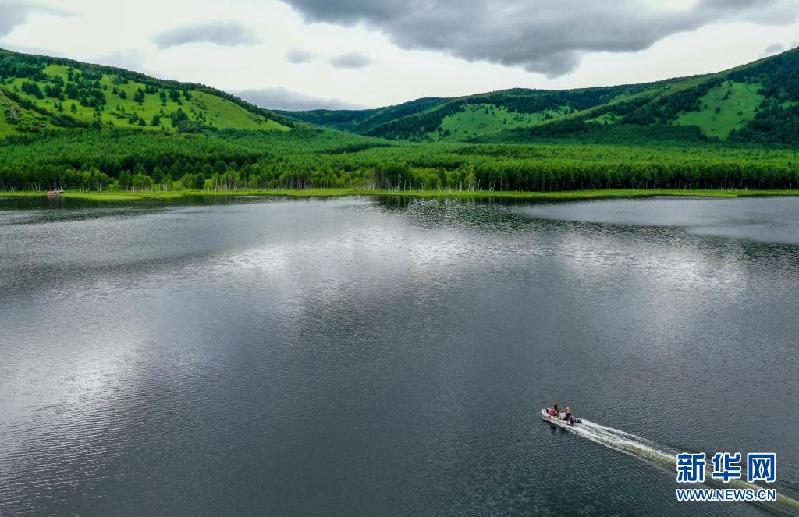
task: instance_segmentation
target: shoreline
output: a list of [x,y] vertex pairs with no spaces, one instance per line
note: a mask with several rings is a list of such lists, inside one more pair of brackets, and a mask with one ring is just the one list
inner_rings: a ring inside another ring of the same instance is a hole
[[[523,191],[489,191],[485,190],[467,191],[445,190],[405,190],[346,188],[314,188],[310,189],[252,189],[208,191],[203,190],[155,191],[106,191],[102,192],[80,191],[68,191],[58,196],[59,198],[91,201],[114,202],[125,202],[171,200],[189,200],[193,198],[242,197],[325,198],[354,196],[460,199],[495,199],[557,201],[662,197],[692,197],[715,198],[799,196],[799,189],[749,189],[745,190],[729,189],[597,189],[543,192]],[[40,198],[47,199],[47,193],[39,191],[0,191],[0,199]]]

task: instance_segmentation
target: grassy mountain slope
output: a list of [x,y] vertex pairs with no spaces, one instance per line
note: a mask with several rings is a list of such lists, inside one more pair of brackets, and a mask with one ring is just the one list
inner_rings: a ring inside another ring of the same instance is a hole
[[564,91],[533,90],[520,88],[456,98],[424,98],[389,107],[363,110],[317,110],[305,112],[281,112],[285,115],[319,126],[354,132],[365,135],[393,139],[402,139],[418,141],[461,141],[468,137],[489,133],[508,128],[537,124],[562,117],[570,113],[632,95],[650,85],[625,85],[614,87],[592,88]]
[[793,50],[720,73],[639,84],[569,90],[533,90],[520,88],[455,98],[424,98],[385,108],[361,110],[320,110],[293,113],[269,111],[203,85],[160,80],[130,71],[55,58],[22,54],[0,50],[0,137],[68,127],[113,127],[169,132],[191,132],[228,129],[249,130],[286,130],[304,123],[380,138],[426,142],[467,142],[522,143],[551,138],[626,143],[654,140],[712,140],[788,144],[799,143],[799,50]]
[[698,99],[696,110],[681,112],[673,123],[682,126],[698,126],[704,135],[721,139],[727,139],[732,132],[744,128],[748,122],[755,118],[758,108],[766,97],[759,93],[763,86],[759,83],[748,83],[728,81],[724,81],[721,85],[711,88],[707,94]]
[[72,127],[105,127],[132,128],[170,132],[191,132],[207,129],[288,130],[294,123],[286,118],[243,101],[230,95],[203,85],[160,80],[126,70],[89,64],[63,59],[29,55],[0,50],[0,136],[24,133],[34,133],[49,129]]
[[324,111],[290,113],[293,117],[314,124],[378,137],[416,141],[525,142],[549,138],[571,138],[606,141],[626,141],[630,139],[711,140],[790,144],[799,142],[799,50],[796,49],[723,72],[643,84],[559,91],[516,89],[456,98],[429,98],[386,108],[357,111]]

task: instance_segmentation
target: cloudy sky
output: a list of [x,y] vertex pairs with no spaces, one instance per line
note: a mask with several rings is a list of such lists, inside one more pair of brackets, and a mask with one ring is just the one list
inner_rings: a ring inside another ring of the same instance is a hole
[[124,67],[164,78],[200,82],[239,94],[265,107],[292,109],[389,105],[425,96],[455,96],[513,87],[565,88],[638,82],[722,70],[795,46],[799,40],[799,0],[272,0],[0,0],[0,48],[47,54]]

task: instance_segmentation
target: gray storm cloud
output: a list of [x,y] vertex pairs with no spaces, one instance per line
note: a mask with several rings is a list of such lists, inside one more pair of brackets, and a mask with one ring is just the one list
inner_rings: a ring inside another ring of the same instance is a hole
[[712,22],[743,20],[767,24],[792,23],[799,16],[798,0],[698,0],[692,8],[681,10],[658,9],[639,0],[508,0],[501,2],[490,0],[312,0],[284,0],[310,21],[321,21],[348,26],[361,23],[384,32],[398,46],[408,49],[438,50],[469,60],[483,60],[513,66],[555,77],[568,73],[578,67],[583,53],[595,51],[625,52],[642,50],[669,35],[698,28]]
[[206,42],[222,46],[228,46],[251,45],[259,42],[253,31],[249,28],[241,24],[232,22],[212,22],[183,26],[163,32],[155,36],[154,41],[160,48],[167,48],[192,43]]

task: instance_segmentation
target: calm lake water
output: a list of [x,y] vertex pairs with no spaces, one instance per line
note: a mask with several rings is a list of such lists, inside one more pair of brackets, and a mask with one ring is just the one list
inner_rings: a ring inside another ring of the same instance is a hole
[[778,491],[795,495],[799,480],[799,199],[659,200],[526,205],[417,200],[338,199],[246,202],[192,207],[31,208],[0,213],[0,514],[163,515],[283,514],[306,515],[675,514],[750,515],[763,510],[743,504],[689,505],[676,503],[673,470],[546,425],[538,409],[553,402],[570,405],[578,415],[652,441],[665,450],[778,452]]

